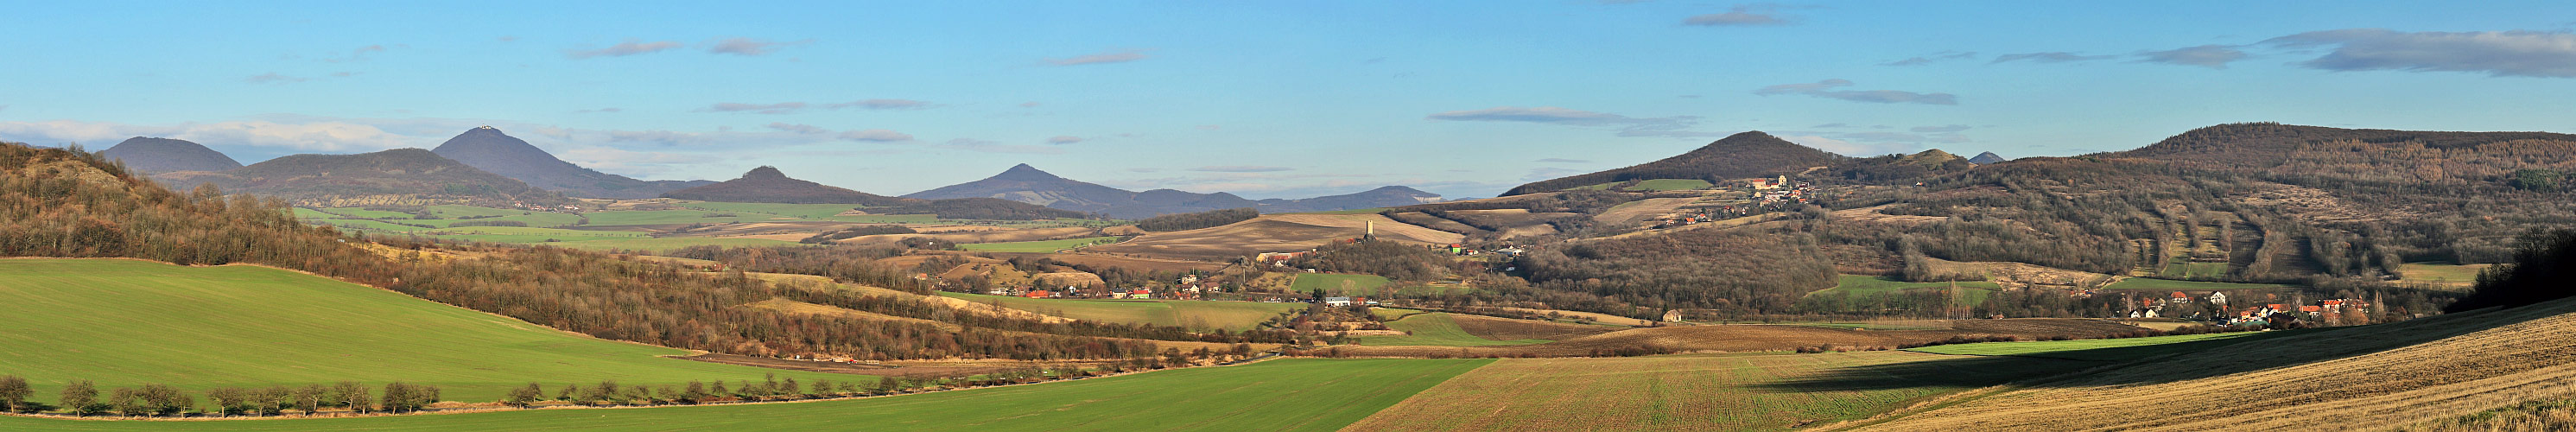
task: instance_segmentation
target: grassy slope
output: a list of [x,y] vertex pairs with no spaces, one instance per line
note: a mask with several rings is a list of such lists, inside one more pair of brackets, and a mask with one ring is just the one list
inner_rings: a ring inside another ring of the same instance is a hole
[[1009,308],[1088,321],[1186,326],[1205,329],[1222,328],[1233,330],[1250,329],[1278,314],[1306,307],[1304,303],[1275,303],[1196,301],[1036,299],[947,292],[938,295],[968,300],[980,304],[998,303]]
[[[1875,276],[1842,274],[1838,276],[1838,283],[1836,287],[1809,293],[1809,295],[1828,293],[1845,293],[1856,299],[1908,290],[1923,289],[1946,289],[1952,286],[1952,282],[1906,282],[1883,276]],[[2001,287],[1991,281],[1962,281],[1955,284],[1964,290],[1964,304],[1982,304],[1988,296]]]
[[2403,275],[2402,282],[2412,282],[2448,284],[2469,284],[2475,282],[2478,273],[2493,265],[2491,264],[2453,265],[2428,263],[2408,263],[2400,265],[2399,272]]
[[1088,237],[1082,238],[1034,241],[960,244],[960,248],[969,251],[1038,253],[1052,253],[1061,250],[1117,241],[1117,237]]
[[[2296,333],[2288,331],[2269,331],[2147,337],[2139,338],[2017,342],[2000,342],[1933,346],[1908,349],[1907,351],[1954,355],[2015,356],[2075,359],[2082,360],[2114,360],[2143,357],[2156,354],[2204,349],[2214,345],[2264,339]],[[2155,349],[2118,349],[2151,346]]]
[[[1784,430],[1799,424],[1863,418],[1937,395],[2088,366],[2087,362],[2003,357],[1979,362],[1942,362],[1946,357],[1915,353],[1882,351],[1815,354],[1741,354],[1595,358],[1508,359],[1462,375],[1353,425],[1349,430],[1367,431],[1514,430]],[[1881,382],[1857,388],[1808,387],[1797,384],[1850,374],[1859,369],[1890,371],[1887,375],[1863,371]]]
[[101,422],[0,417],[0,429],[277,431],[284,430],[426,430],[961,430],[994,431],[1047,430],[1138,430],[1331,431],[1351,423],[1492,360],[1285,359],[1240,366],[1184,369],[1078,381],[842,401],[749,405],[581,410],[544,410],[448,415],[207,422]]
[[[2218,344],[2205,354],[2168,357],[2027,388],[2012,389],[1877,424],[1886,430],[2085,430],[2090,429],[2255,430],[2323,425],[2390,426],[2465,415],[2576,389],[2576,368],[2567,367],[2576,357],[2576,299],[2563,299],[2530,306],[2446,315],[2387,324],[2314,330],[2260,341]],[[2192,413],[2179,416],[2106,416],[2101,413]]]
[[1551,342],[1543,339],[1528,339],[1505,341],[1492,340],[1474,335],[1461,328],[1448,313],[1425,313],[1408,316],[1386,323],[1389,329],[1411,332],[1406,336],[1373,336],[1361,338],[1361,344],[1370,345],[1459,346],[1519,345]]
[[1695,179],[1654,179],[1642,181],[1637,185],[1627,189],[1633,191],[1660,191],[1705,189],[1714,185],[1710,181]]
[[37,399],[51,401],[65,379],[91,379],[104,388],[159,382],[196,390],[219,386],[299,385],[354,380],[376,385],[395,380],[441,385],[448,400],[492,401],[508,388],[537,380],[554,389],[569,383],[591,384],[607,378],[639,385],[690,381],[756,379],[771,371],[807,382],[814,378],[849,380],[865,376],[781,371],[657,357],[688,354],[680,350],[592,339],[506,318],[443,305],[395,293],[281,270],[250,266],[186,267],[132,260],[0,259],[0,304],[10,305],[0,322],[0,373],[24,376],[39,387]]
[[2102,287],[2107,290],[2176,290],[2195,291],[2278,288],[2285,286],[2276,284],[2259,284],[2193,281],[2140,278],[2128,278]]
[[[1369,295],[1372,289],[1391,283],[1387,278],[1375,275],[1352,274],[1302,273],[1296,275],[1291,285],[1292,290],[1299,292],[1307,292],[1317,289],[1325,289],[1336,293],[1351,292]],[[1345,280],[1351,283],[1350,289],[1356,291],[1345,291],[1344,284]]]

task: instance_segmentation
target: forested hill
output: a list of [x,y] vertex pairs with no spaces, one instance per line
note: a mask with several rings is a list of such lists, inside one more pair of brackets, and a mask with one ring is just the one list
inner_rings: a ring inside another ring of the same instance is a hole
[[457,135],[431,151],[437,154],[485,171],[519,180],[538,187],[563,192],[569,195],[596,198],[652,198],[669,191],[714,183],[703,180],[677,181],[668,180],[648,181],[599,172],[564,161],[541,149],[490,126],[482,126]]
[[496,206],[557,204],[569,201],[556,192],[535,188],[517,180],[476,169],[421,149],[409,148],[359,154],[332,155],[306,154],[285,156],[236,169],[219,172],[185,172],[157,174],[154,178],[175,188],[192,188],[200,184],[212,184],[229,193],[244,193],[281,198],[318,206],[378,205],[410,205],[457,202]]
[[221,171],[244,166],[228,156],[199,144],[184,140],[148,137],[133,137],[97,154],[102,157],[123,162],[129,168],[152,173],[187,171]]
[[1796,173],[1811,167],[1828,166],[1848,158],[1843,156],[1796,144],[1759,131],[1750,131],[1729,136],[1684,154],[1635,166],[1535,182],[1517,187],[1503,194],[1507,196],[1551,191],[1631,180],[1662,179],[1694,179],[1716,181],[1732,179]]
[[[2576,135],[2544,132],[2466,132],[2351,129],[2266,123],[2236,123],[2197,128],[2138,149],[2108,153],[2103,156],[2164,159],[2238,167],[2267,168],[2292,162],[2320,151],[2347,151],[2359,148],[2387,149],[2413,153],[2398,158],[2418,159],[2438,153],[2505,153],[2514,158],[2555,158],[2563,160],[2576,155]],[[2382,162],[2397,158],[2377,157]]]
[[892,206],[918,204],[920,200],[881,196],[788,177],[775,167],[761,166],[747,172],[740,178],[717,183],[672,191],[661,195],[669,198],[721,202],[828,204],[848,204],[872,206]]

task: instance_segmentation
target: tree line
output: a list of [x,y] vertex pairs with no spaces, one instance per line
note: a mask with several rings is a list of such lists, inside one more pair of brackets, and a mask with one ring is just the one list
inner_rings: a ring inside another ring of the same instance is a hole
[[1146,231],[1159,232],[1180,231],[1216,227],[1252,219],[1260,215],[1257,210],[1249,207],[1213,210],[1193,213],[1169,214],[1140,219],[1136,223],[1137,227]]
[[35,389],[23,378],[12,375],[0,378],[0,411],[33,414],[52,412],[76,416],[110,414],[133,417],[178,416],[199,413],[232,416],[259,415],[274,416],[297,410],[309,416],[325,409],[342,409],[355,413],[401,413],[416,412],[440,401],[438,386],[393,382],[387,383],[380,394],[374,394],[360,382],[344,381],[331,385],[313,384],[297,387],[282,386],[256,387],[220,387],[204,391],[206,406],[201,408],[197,398],[173,386],[156,384],[117,388],[103,394],[90,380],[70,380],[60,389],[53,405],[29,400]]

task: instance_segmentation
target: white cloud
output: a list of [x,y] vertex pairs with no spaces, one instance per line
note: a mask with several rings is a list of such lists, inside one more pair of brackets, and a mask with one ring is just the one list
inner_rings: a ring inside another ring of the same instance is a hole
[[2146,51],[2139,54],[2142,58],[2137,61],[2206,67],[2214,69],[2225,69],[2228,63],[2246,57],[2246,53],[2232,46],[2222,45],[2203,45],[2160,51]]
[[293,124],[264,121],[234,121],[210,123],[190,123],[171,126],[128,125],[115,123],[58,120],[43,122],[0,122],[0,137],[34,143],[78,143],[109,144],[137,136],[154,136],[187,140],[212,145],[249,146],[308,152],[362,152],[404,147],[416,147],[435,142],[418,137],[395,135],[370,125],[342,122],[320,122]]
[[837,138],[843,140],[873,142],[888,142],[909,141],[913,139],[911,135],[885,129],[867,129],[842,132]]
[[1270,172],[1292,171],[1295,168],[1272,166],[1246,166],[1238,165],[1236,166],[1204,166],[1190,169],[1191,171],[1208,172],[1241,173]]
[[1044,59],[1044,63],[1057,66],[1065,66],[1116,63],[1130,62],[1149,58],[1140,50],[1121,50],[1096,53],[1064,58],[1050,58]]
[[717,103],[701,110],[705,112],[753,112],[763,114],[786,114],[801,110],[808,106],[805,102],[783,102],[768,104],[734,103]]
[[813,39],[785,42],[762,40],[743,37],[736,37],[709,42],[708,52],[716,54],[727,54],[747,56],[759,56],[768,54],[785,47],[811,43]]
[[1077,143],[1085,140],[1084,138],[1073,136],[1055,136],[1044,140],[1049,144],[1055,144],[1059,145]]
[[778,122],[774,122],[764,126],[770,129],[803,134],[816,134],[829,133],[830,131],[820,127],[809,125]]
[[2408,32],[2372,28],[2333,30],[2303,33],[2266,40],[2266,44],[2294,48],[2333,47],[2328,54],[2296,64],[2309,68],[2338,71],[2390,70],[2416,72],[2482,72],[2495,76],[2551,77],[2559,78],[2576,77],[2576,34],[2564,31]]
[[1856,85],[1852,81],[1841,79],[1827,79],[1814,83],[1801,83],[1772,85],[1756,90],[1753,94],[1762,95],[1797,94],[1817,97],[1869,103],[1909,103],[1943,105],[1957,105],[1956,96],[1948,93],[1924,93],[1890,90],[1832,90],[1836,88]]
[[1764,4],[1731,6],[1728,12],[1697,15],[1684,20],[1684,25],[1703,26],[1762,26],[1791,24],[1791,19],[1777,13],[1778,5]]
[[1616,136],[1631,137],[1682,137],[1715,136],[1715,133],[1691,131],[1686,129],[1698,123],[1698,118],[1693,116],[1680,116],[1643,118],[1607,113],[1548,106],[1532,107],[1501,106],[1492,108],[1434,113],[1425,117],[1431,120],[1517,122],[1553,124],[1584,127],[1614,127],[1620,129]]
[[626,56],[650,53],[674,49],[683,47],[681,43],[668,41],[642,42],[632,37],[622,42],[605,48],[593,49],[568,49],[564,51],[566,57],[572,59],[583,59],[606,56],[611,57]]
[[904,109],[915,109],[931,107],[931,103],[924,101],[904,99],[868,99],[851,102],[827,104],[821,106],[828,109],[857,108],[875,110]]
[[2092,61],[2109,59],[2115,57],[2108,55],[2086,55],[2067,52],[2035,52],[2031,53],[2004,54],[1997,57],[1989,63],[2002,63],[2018,61],[2023,61],[2045,63],[2062,63]]

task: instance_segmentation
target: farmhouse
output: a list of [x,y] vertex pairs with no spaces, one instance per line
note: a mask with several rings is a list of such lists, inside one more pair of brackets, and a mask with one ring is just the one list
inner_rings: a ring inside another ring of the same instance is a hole
[[1352,297],[1326,297],[1323,302],[1329,306],[1348,306],[1352,304]]

